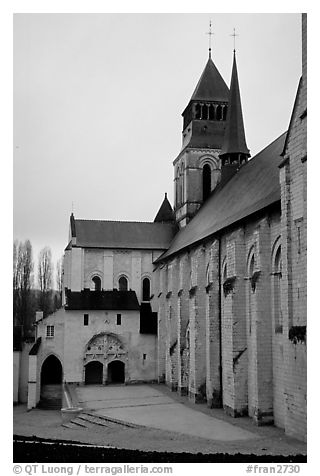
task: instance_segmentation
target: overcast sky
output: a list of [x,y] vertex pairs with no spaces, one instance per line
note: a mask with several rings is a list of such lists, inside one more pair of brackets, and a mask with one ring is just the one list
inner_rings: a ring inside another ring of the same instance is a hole
[[69,217],[73,207],[75,218],[144,221],[153,221],[166,191],[173,205],[173,161],[181,149],[182,112],[189,100],[208,58],[208,27],[210,18],[213,24],[212,58],[229,87],[230,82],[233,42],[231,35],[234,27],[239,35],[236,42],[238,70],[247,142],[253,156],[287,129],[301,72],[300,14],[209,14],[15,14],[14,19],[14,238],[31,240],[36,258],[41,247],[51,246],[55,262],[61,256],[68,239]]

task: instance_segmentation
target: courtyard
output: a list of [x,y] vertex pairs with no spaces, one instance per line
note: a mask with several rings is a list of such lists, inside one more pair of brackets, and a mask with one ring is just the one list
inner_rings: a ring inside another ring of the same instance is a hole
[[270,455],[306,455],[306,444],[285,435],[283,430],[272,426],[256,427],[250,418],[245,417],[234,419],[225,414],[222,409],[210,409],[204,404],[193,404],[187,398],[170,391],[165,385],[115,385],[103,386],[93,385],[76,387],[75,391],[79,404],[84,410],[84,418],[63,427],[60,410],[51,410],[35,409],[28,412],[25,405],[15,406],[13,412],[13,435],[73,441],[90,444],[145,451],[201,453],[214,453]]

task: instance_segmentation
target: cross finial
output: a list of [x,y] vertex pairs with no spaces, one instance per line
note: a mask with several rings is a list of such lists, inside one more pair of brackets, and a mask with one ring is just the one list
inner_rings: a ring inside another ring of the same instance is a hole
[[209,32],[206,33],[209,35],[209,57],[211,60],[211,38],[214,33],[212,31],[212,23],[210,19],[209,26]]
[[233,37],[234,50],[233,48],[234,54],[236,50],[235,45],[236,37],[240,35],[236,34],[236,31],[234,27],[233,29],[233,34],[229,35]]

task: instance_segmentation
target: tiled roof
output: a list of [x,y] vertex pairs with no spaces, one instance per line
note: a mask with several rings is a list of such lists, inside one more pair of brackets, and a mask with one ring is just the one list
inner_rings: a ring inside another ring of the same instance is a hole
[[80,247],[134,249],[167,249],[175,233],[175,225],[168,223],[138,222],[104,221],[98,220],[90,220],[74,219],[75,226],[76,246]]
[[228,101],[229,90],[225,82],[211,58],[209,58],[192,96],[191,99],[196,101],[200,100],[219,101]]
[[67,290],[66,293],[67,304],[65,307],[66,310],[139,310],[140,308],[135,291],[130,290],[128,291],[120,291],[116,290],[108,291],[95,291],[85,290],[78,292]]
[[280,200],[279,167],[281,160],[281,153],[283,149],[286,133],[282,135],[259,153],[239,170],[223,187],[218,187],[211,195],[188,225],[177,233],[169,248],[156,262],[159,262],[187,247],[196,243],[266,207]]

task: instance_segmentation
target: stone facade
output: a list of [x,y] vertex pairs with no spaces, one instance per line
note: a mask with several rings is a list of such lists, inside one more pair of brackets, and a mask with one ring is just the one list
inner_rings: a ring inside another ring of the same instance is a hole
[[284,152],[284,159],[280,169],[281,199],[282,210],[281,225],[283,265],[283,331],[286,336],[283,352],[284,352],[285,369],[283,385],[286,410],[284,417],[286,431],[290,435],[306,439],[306,400],[307,396],[306,379],[306,337],[307,303],[307,15],[302,14],[302,74],[292,115]]
[[[278,393],[273,394],[273,375],[278,374],[281,382],[283,365],[279,348],[283,346],[283,334],[276,329],[273,305],[273,293],[272,254],[279,240],[280,228],[280,212],[273,212],[255,221],[247,223],[223,235],[218,239],[212,239],[174,258],[155,272],[163,275],[164,289],[156,301],[159,319],[159,358],[166,361],[166,381],[172,388],[188,394],[193,401],[207,401],[209,406],[223,406],[227,412],[235,416],[250,414],[259,424],[273,422],[273,407],[278,406],[280,414],[284,413],[284,401],[278,398]],[[254,262],[253,270],[249,270],[252,258]],[[176,285],[171,286],[173,274]]]
[[[157,359],[157,335],[141,333],[140,310],[130,310],[68,309],[65,292],[64,293],[64,307],[43,319],[37,322],[37,339],[41,338],[41,343],[36,355],[29,355],[29,385],[28,408],[34,408],[41,398],[41,371],[43,364],[50,355],[56,356],[62,364],[63,382],[82,384],[86,383],[86,368],[90,361],[103,363],[102,383],[107,383],[111,379],[108,375],[109,364],[115,360],[124,363],[124,383],[129,383],[157,381],[156,367]],[[119,288],[119,279],[124,276],[127,280],[127,287],[135,292],[139,304],[142,299],[142,279],[149,278],[151,285],[149,293],[153,292],[152,278],[153,266],[152,261],[161,254],[156,250],[106,250],[69,247],[65,252],[64,263],[64,288],[74,292],[79,292],[88,289],[90,293],[95,293],[93,278],[100,277],[102,289],[111,290]],[[114,342],[118,343],[118,351],[114,350]]]

